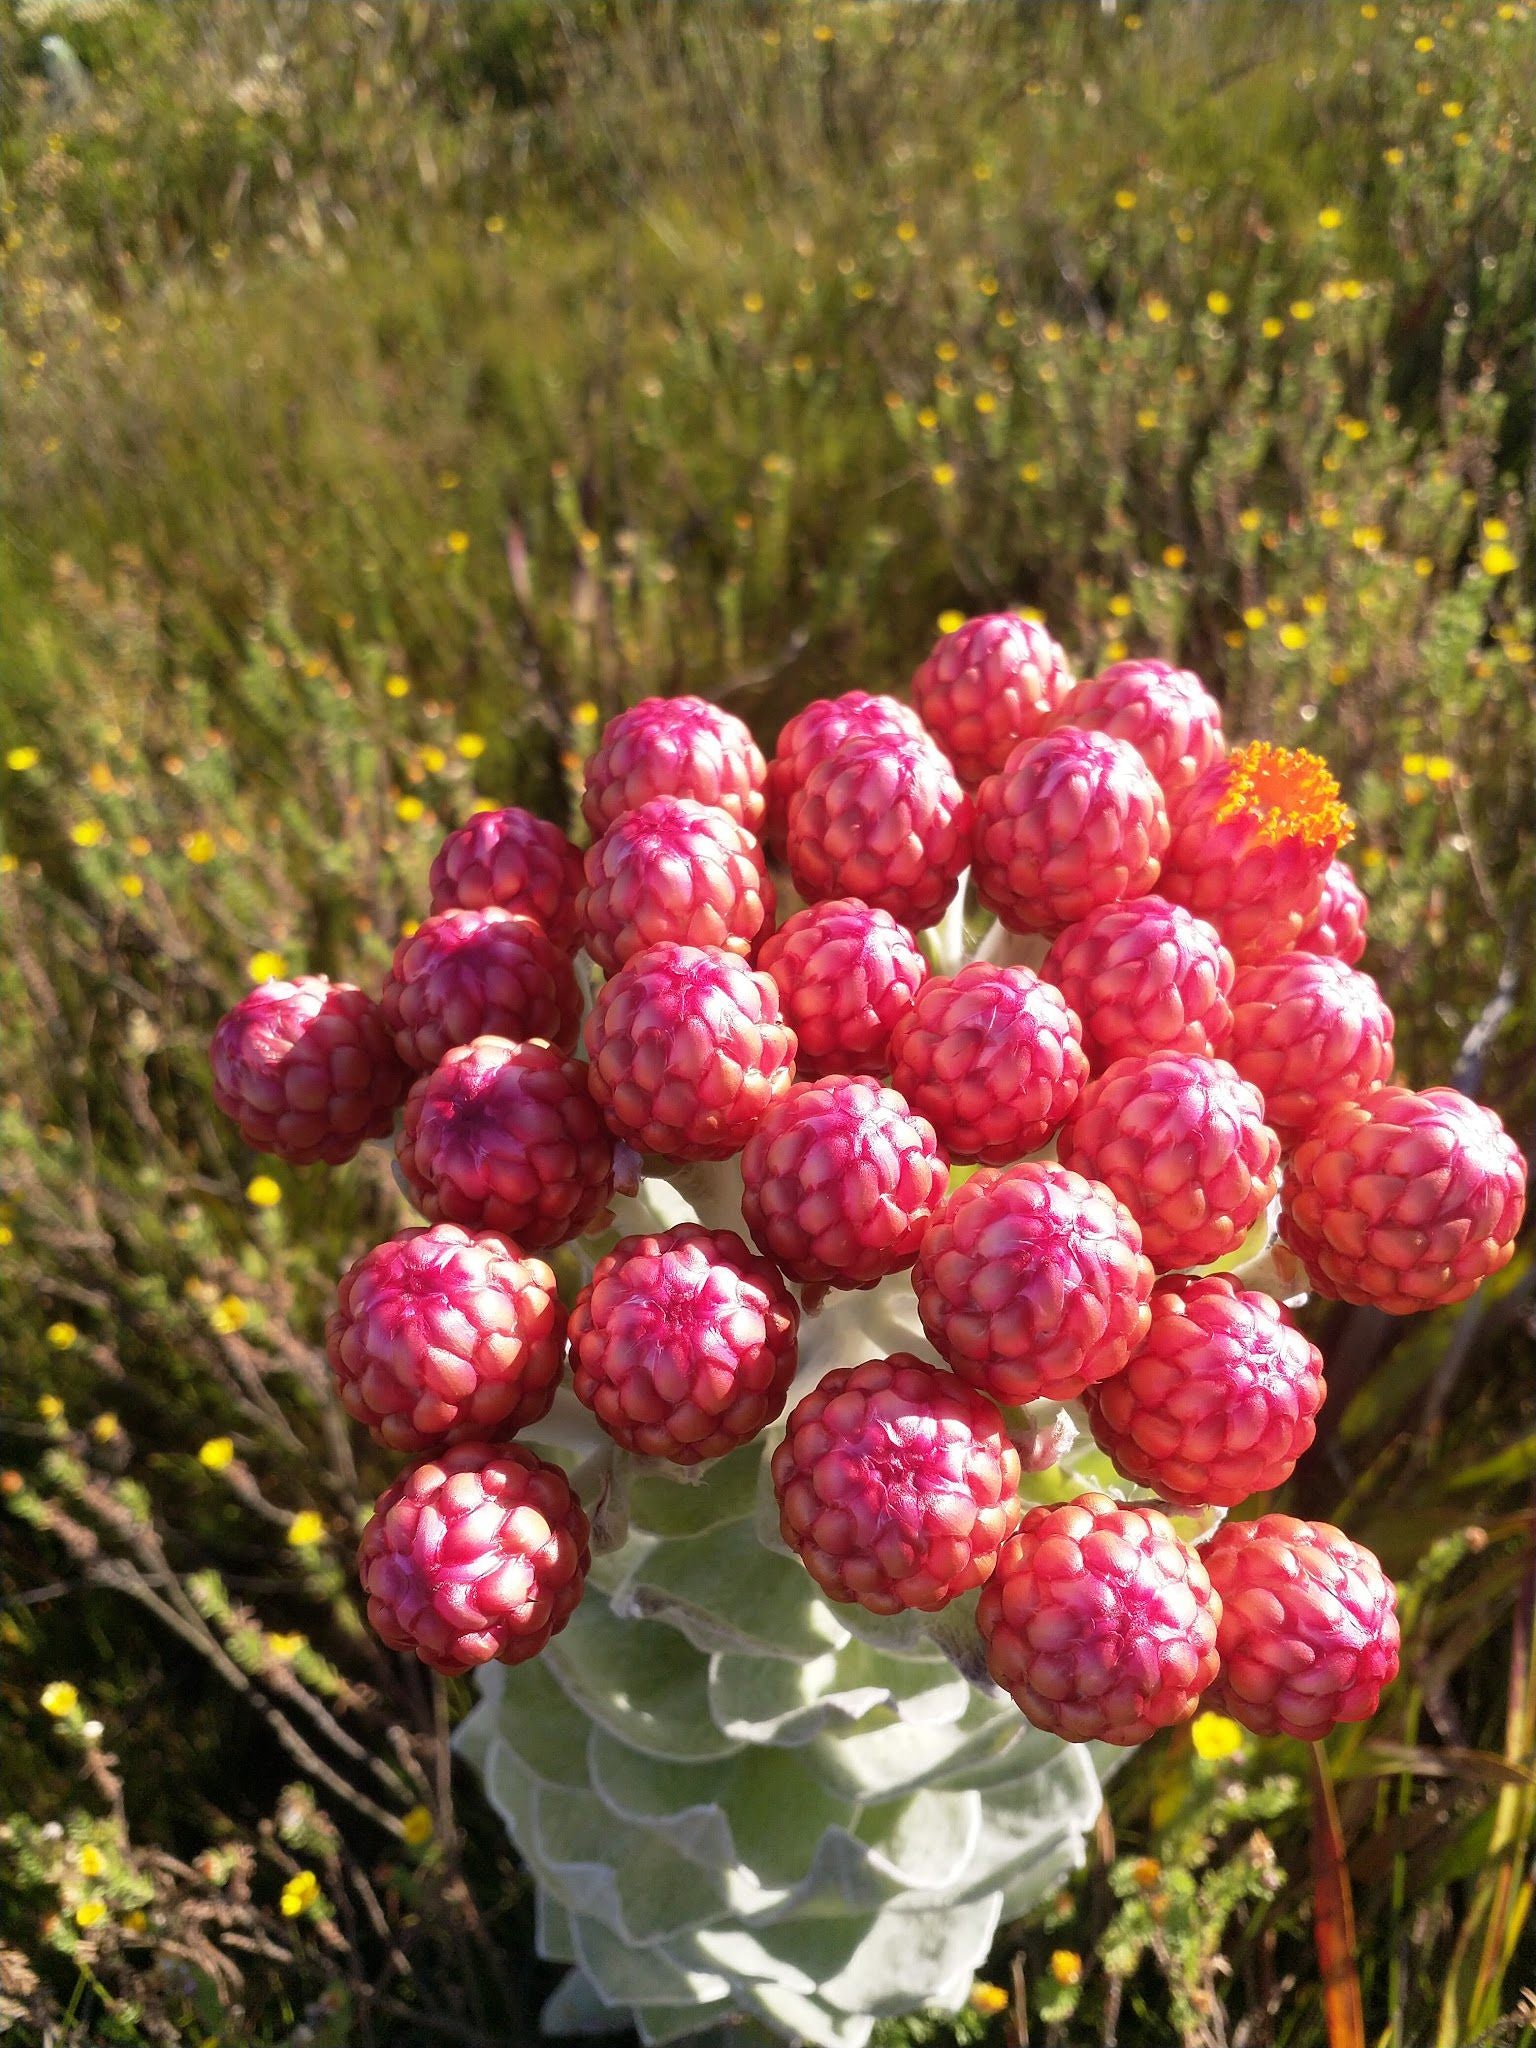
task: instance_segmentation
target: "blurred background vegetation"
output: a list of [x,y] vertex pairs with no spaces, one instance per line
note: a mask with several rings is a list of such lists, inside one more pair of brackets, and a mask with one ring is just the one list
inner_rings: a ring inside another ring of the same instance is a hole
[[[1223,697],[1230,727],[1325,751],[1360,816],[1352,857],[1372,901],[1371,967],[1398,1010],[1401,1068],[1417,1084],[1458,1076],[1530,1143],[1536,1108],[1536,731],[1531,504],[1536,485],[1536,14],[1529,2],[1053,6],[371,0],[4,0],[0,228],[7,265],[0,723],[5,1551],[0,1573],[0,2024],[28,2043],[527,2041],[551,1975],[531,1955],[531,1901],[499,1827],[445,1748],[465,1687],[431,1688],[366,1636],[350,1586],[353,1530],[384,1469],[343,1428],[315,1348],[334,1272],[401,1215],[382,1163],[303,1175],[247,1155],[210,1108],[203,1048],[218,1012],[278,963],[377,982],[440,836],[478,801],[523,801],[563,820],[592,724],[635,695],[688,688],[730,701],[769,740],[788,709],[844,687],[900,688],[946,616],[1013,604],[1042,611],[1084,672],[1128,650],[1180,655]],[[1530,1239],[1504,1275],[1464,1308],[1405,1323],[1314,1307],[1333,1387],[1318,1446],[1281,1504],[1345,1522],[1403,1581],[1406,1670],[1375,1723],[1335,1738],[1326,1776],[1296,1747],[1186,1731],[1150,1746],[1118,1780],[1090,1869],[1041,1922],[1006,1930],[974,2012],[899,2039],[1428,2047],[1536,2039],[1530,1904],[1536,1821],[1536,1364]],[[1344,1870],[1352,1877],[1364,2033],[1318,1960],[1343,1938]]]

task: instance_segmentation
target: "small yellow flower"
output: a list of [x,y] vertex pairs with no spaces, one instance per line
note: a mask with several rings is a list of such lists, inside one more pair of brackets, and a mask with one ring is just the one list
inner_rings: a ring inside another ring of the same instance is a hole
[[1443,784],[1453,780],[1456,772],[1454,762],[1445,756],[1437,754],[1429,757],[1425,766],[1425,773],[1430,783]]
[[1481,566],[1490,577],[1500,577],[1511,573],[1517,566],[1516,557],[1510,549],[1501,543],[1494,543],[1484,548],[1481,557]]
[[985,2017],[993,2017],[1007,2009],[1010,2001],[1008,1993],[999,1986],[979,1980],[972,1985],[968,2002],[972,2010]]
[[1383,544],[1385,536],[1383,528],[1373,525],[1359,525],[1351,530],[1351,543],[1359,551],[1369,553],[1378,551]]
[[93,1844],[86,1843],[79,1851],[78,1866],[81,1875],[87,1878],[96,1878],[103,1874],[105,1863],[99,1849]]
[[995,297],[1000,289],[999,282],[995,275],[987,272],[977,280],[977,288],[984,297]]
[[1347,439],[1358,443],[1369,435],[1369,425],[1364,421],[1353,418],[1345,418],[1341,423],[1341,430]]
[[916,417],[919,427],[926,431],[931,431],[938,426],[938,413],[932,406],[924,406],[918,410]]
[[493,236],[499,236],[505,232],[505,220],[500,214],[492,214],[486,218],[484,225],[487,233]]
[[108,1411],[97,1416],[91,1424],[91,1435],[97,1442],[105,1444],[113,1441],[120,1434],[120,1423],[115,1413]]
[[1342,212],[1336,206],[1326,206],[1319,211],[1317,218],[1319,227],[1326,231],[1336,230],[1342,223]]
[[946,635],[956,631],[965,623],[965,614],[958,609],[950,608],[943,611],[938,615],[937,626],[939,632]]
[[1232,302],[1226,293],[1218,289],[1208,293],[1206,302],[1210,312],[1218,317],[1224,316],[1230,312]]
[[100,1924],[107,1916],[107,1907],[100,1899],[94,1899],[81,1902],[75,1909],[74,1917],[78,1926],[83,1930],[88,1930]]
[[1238,525],[1243,532],[1256,532],[1262,523],[1262,513],[1257,507],[1246,507],[1238,514]]
[[182,849],[188,859],[195,864],[205,864],[213,859],[217,850],[212,834],[205,830],[198,830],[184,837],[181,842]]
[[212,1472],[220,1472],[228,1468],[235,1456],[235,1445],[229,1436],[219,1436],[207,1440],[201,1445],[197,1454],[199,1462],[204,1468]]
[[384,688],[387,695],[393,699],[401,699],[407,696],[410,691],[410,682],[403,674],[393,673],[386,677]]
[[78,1689],[69,1681],[53,1681],[44,1687],[40,1696],[40,1703],[46,1713],[56,1719],[66,1718],[76,1710],[79,1700]]
[[1027,462],[1021,465],[1018,473],[1020,480],[1028,484],[1033,484],[1039,482],[1042,472],[1039,464],[1032,462]]
[[39,750],[35,746],[24,745],[13,747],[8,750],[5,758],[7,768],[15,772],[27,772],[38,764],[40,757]]
[[1117,593],[1108,600],[1107,609],[1111,617],[1123,619],[1131,615],[1134,607],[1131,598],[1123,593]]
[[1154,295],[1146,301],[1145,310],[1148,318],[1155,324],[1162,324],[1169,318],[1170,310],[1168,302],[1159,295]]
[[1064,331],[1060,325],[1053,321],[1047,321],[1042,326],[1041,332],[1043,340],[1050,344],[1054,344],[1062,340]]
[[997,400],[995,394],[984,391],[977,394],[974,401],[975,410],[979,415],[988,416],[996,412]]
[[472,761],[481,757],[486,749],[486,739],[477,732],[465,732],[458,735],[455,741],[455,750],[463,760]]
[[1135,422],[1138,429],[1144,431],[1150,431],[1158,425],[1159,416],[1154,408],[1141,408],[1135,416]]
[[1070,1950],[1060,1949],[1052,1952],[1049,1961],[1050,1974],[1059,1986],[1072,1987],[1080,1983],[1083,1975],[1083,1963],[1080,1955]]
[[992,175],[992,170],[990,165],[982,161],[978,161],[972,165],[972,175],[974,180],[978,182],[988,182]]
[[469,547],[469,535],[461,529],[451,530],[446,539],[446,545],[450,553],[457,555],[463,555]]
[[916,223],[908,219],[904,219],[898,223],[896,231],[898,238],[905,243],[909,243],[916,239],[918,231]]
[[313,1870],[304,1869],[288,1880],[283,1888],[280,1899],[280,1908],[284,1917],[295,1918],[309,1910],[320,1896],[319,1882]]
[[[405,919],[400,926],[400,937],[407,938],[414,936],[420,928],[420,919]],[[579,761],[575,764],[579,767]]]
[[103,843],[107,836],[106,827],[99,819],[87,819],[78,822],[71,827],[70,837],[75,845],[82,848],[93,848]]
[[1432,52],[1435,46],[1433,37],[1426,35],[1421,35],[1415,39],[1413,46],[1415,51],[1421,54]]
[[307,1640],[303,1632],[270,1632],[266,1638],[266,1646],[271,1655],[283,1662],[291,1661],[305,1646]]
[[1312,301],[1305,299],[1300,299],[1291,303],[1289,310],[1292,318],[1299,322],[1307,322],[1314,316],[1315,307]]
[[66,1319],[50,1323],[45,1332],[46,1341],[54,1348],[63,1350],[71,1348],[78,1340],[79,1334],[77,1327]]
[[1461,102],[1452,99],[1442,103],[1441,111],[1443,116],[1450,119],[1458,119],[1463,112],[1463,106]]
[[1390,167],[1400,167],[1405,160],[1405,154],[1402,148],[1396,146],[1392,146],[1383,151],[1383,161]]
[[259,1208],[272,1208],[282,1201],[282,1190],[278,1182],[269,1175],[259,1173],[248,1182],[245,1191],[247,1200]]
[[930,474],[933,481],[940,489],[952,487],[956,479],[956,472],[953,465],[947,462],[940,462],[932,467]]
[[49,1394],[39,1397],[36,1407],[39,1418],[47,1423],[60,1419],[64,1413],[64,1404],[58,1396]]
[[426,808],[422,799],[412,794],[407,794],[398,799],[395,806],[396,815],[403,823],[414,823],[423,817]]
[[1128,654],[1127,642],[1116,637],[1107,643],[1104,650],[1106,660],[1113,662],[1123,660]]
[[439,746],[429,744],[420,749],[419,758],[421,765],[428,773],[440,773],[447,763],[447,756]]
[[1266,613],[1262,607],[1251,606],[1244,609],[1242,616],[1244,625],[1251,631],[1255,631],[1263,627],[1266,622]]
[[1401,767],[1404,774],[1410,776],[1422,775],[1427,765],[1427,757],[1421,752],[1409,752],[1401,756]]
[[428,1808],[423,1805],[416,1805],[402,1819],[402,1832],[407,1843],[416,1849],[425,1846],[431,1839],[435,1830],[432,1816]]
[[325,1524],[320,1514],[313,1510],[303,1510],[294,1515],[288,1528],[286,1541],[293,1548],[306,1548],[315,1546],[324,1540]]
[[250,1318],[250,1307],[244,1300],[233,1294],[226,1294],[215,1305],[208,1316],[213,1329],[220,1334],[236,1334],[246,1326]]
[[1191,1740],[1196,1753],[1203,1761],[1220,1761],[1238,1754],[1243,1748],[1242,1730],[1235,1721],[1215,1713],[1207,1712],[1197,1716],[1191,1727]]
[[1265,318],[1261,324],[1261,335],[1267,339],[1276,339],[1284,332],[1284,321],[1274,315]]
[[122,1924],[125,1930],[133,1934],[143,1935],[147,1931],[149,1923],[147,1914],[141,1909],[134,1908],[124,1915]]
[[1485,539],[1489,541],[1505,541],[1508,537],[1508,528],[1506,522],[1496,517],[1491,517],[1483,522],[1482,532]]
[[1307,629],[1295,622],[1288,622],[1279,629],[1279,638],[1282,646],[1289,651],[1298,651],[1306,646],[1308,641]]
[[1352,277],[1342,280],[1339,287],[1342,297],[1348,301],[1355,301],[1361,298],[1364,292],[1364,287],[1360,280]]
[[1415,558],[1413,565],[1415,574],[1420,578],[1427,578],[1434,573],[1434,565],[1433,559],[1427,556],[1420,556]]
[[597,724],[600,716],[599,707],[590,698],[578,702],[572,709],[572,723],[579,727],[590,729]]
[[953,340],[944,339],[937,344],[934,352],[937,359],[943,363],[950,364],[957,360],[959,352],[957,344]]
[[1162,552],[1162,559],[1165,566],[1170,569],[1175,570],[1183,567],[1187,558],[1184,548],[1177,545],[1171,545],[1164,548]]
[[1162,1878],[1162,1867],[1156,1858],[1144,1855],[1133,1864],[1131,1874],[1138,1887],[1143,1890],[1153,1890]]
[[152,842],[141,834],[135,834],[128,839],[127,844],[129,852],[137,858],[147,858],[152,851]]
[[1114,203],[1119,210],[1126,211],[1133,210],[1137,203],[1137,196],[1133,191],[1122,188],[1114,193]]
[[268,980],[285,978],[289,972],[288,962],[283,954],[273,949],[261,949],[254,953],[247,962],[247,972],[252,982],[258,984]]
[[1229,629],[1223,634],[1224,644],[1233,649],[1241,648],[1246,643],[1246,635],[1241,629]]
[[1320,618],[1327,610],[1327,599],[1325,593],[1316,592],[1305,595],[1301,605],[1308,616]]

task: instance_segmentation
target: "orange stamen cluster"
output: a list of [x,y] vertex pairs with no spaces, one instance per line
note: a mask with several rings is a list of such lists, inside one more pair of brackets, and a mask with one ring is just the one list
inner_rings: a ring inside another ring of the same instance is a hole
[[1324,760],[1309,751],[1285,749],[1264,741],[1251,742],[1229,756],[1229,784],[1215,815],[1217,823],[1241,816],[1252,823],[1257,844],[1279,844],[1292,838],[1308,845],[1328,845],[1331,853],[1347,842],[1355,830],[1352,814],[1340,800],[1339,786]]

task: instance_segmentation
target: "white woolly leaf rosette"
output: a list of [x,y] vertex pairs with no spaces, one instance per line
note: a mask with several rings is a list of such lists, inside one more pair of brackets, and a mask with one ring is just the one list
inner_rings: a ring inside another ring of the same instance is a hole
[[[553,2035],[608,2033],[632,2021],[645,2043],[667,2042],[731,2019],[832,2048],[860,2048],[879,2017],[961,2006],[1002,1922],[1025,1913],[1079,1865],[1122,1748],[1069,1744],[1035,1729],[986,1675],[971,1595],[937,1614],[882,1617],[827,1600],[781,1540],[768,1466],[784,1422],[727,1456],[691,1471],[619,1452],[567,1389],[525,1438],[572,1473],[594,1520],[594,1565],[582,1605],[537,1661],[480,1671],[480,1700],[456,1735],[538,1885],[537,1941],[542,1956],[571,1966],[543,2016]],[[908,1274],[866,1291],[829,1293],[802,1321],[798,1375],[785,1412],[830,1369],[903,1350],[941,1365],[923,1332]],[[740,1170],[735,1160],[652,1179],[613,1205],[613,1231],[576,1248],[591,1264],[620,1235],[691,1221],[742,1231]],[[1127,1489],[1071,1407],[1039,1402],[1013,1416],[1020,1429],[1050,1434],[1057,1462],[1023,1479],[1025,1506]],[[1271,1218],[1227,1265],[1252,1285],[1289,1293],[1268,1261]],[[953,964],[963,934],[958,914],[930,937],[942,963]],[[1025,958],[1030,945],[998,931],[979,949],[985,957]],[[1183,1531],[1204,1534],[1219,1517],[1209,1514]]]

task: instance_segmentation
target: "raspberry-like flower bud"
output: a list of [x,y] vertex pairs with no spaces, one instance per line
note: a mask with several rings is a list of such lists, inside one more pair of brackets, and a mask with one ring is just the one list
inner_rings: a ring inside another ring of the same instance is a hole
[[1095,1440],[1125,1477],[1178,1506],[1235,1505],[1283,1483],[1315,1437],[1314,1417],[1324,1400],[1323,1358],[1273,1297],[1243,1288],[1227,1276],[1161,1279],[1151,1293],[1151,1325],[1123,1371],[1086,1391],[1084,1403]]
[[774,858],[782,860],[785,855],[789,807],[792,797],[804,784],[813,768],[831,756],[847,738],[872,736],[926,738],[926,729],[914,709],[892,697],[851,690],[835,698],[814,700],[785,722],[780,732],[773,759],[768,764],[766,789],[768,809],[763,838]]
[[1347,865],[1337,858],[1326,868],[1318,904],[1308,917],[1294,943],[1297,950],[1338,958],[1347,965],[1356,965],[1364,953],[1367,941],[1368,900]]
[[491,907],[481,910],[449,910],[430,917],[399,942],[379,1002],[401,1060],[417,1074],[430,1070],[452,1048],[482,1036],[547,1040],[567,1053],[573,1047],[581,1017],[581,994],[570,959],[533,918]]
[[1142,1252],[1140,1231],[1129,1211],[1104,1187],[1056,1165],[1028,1163],[1004,1170],[982,1169],[950,1193],[924,1238],[913,1276],[924,1332],[960,1377],[1007,1405],[1044,1397],[1063,1402],[1121,1370],[1149,1327],[1153,1269]]
[[951,977],[934,977],[923,987],[891,1038],[893,1084],[932,1125],[951,1160],[1001,1165],[1043,1146],[1074,1106],[1088,1072],[1077,1017],[1055,988],[1028,969],[973,962]]
[[575,904],[581,881],[581,855],[568,838],[553,824],[518,806],[475,814],[445,838],[430,870],[431,910],[499,908],[535,918],[563,951],[573,952],[580,941]]
[[1161,788],[1170,811],[1198,778],[1225,753],[1221,709],[1196,674],[1159,660],[1138,658],[1117,662],[1076,687],[1052,723],[1102,731],[1134,745]]
[[1143,896],[1155,885],[1170,832],[1162,793],[1138,751],[1126,741],[1068,726],[1015,748],[1002,771],[983,782],[976,797],[974,876],[978,895],[1010,931],[1053,934],[1103,903]]
[[961,782],[972,791],[988,775],[1001,770],[1017,742],[1043,733],[1075,685],[1064,653],[1041,624],[1005,612],[975,617],[940,638],[911,681],[912,702],[927,729],[947,754]]
[[770,1463],[783,1535],[827,1597],[886,1615],[909,1609],[934,1611],[988,1579],[1005,1540],[1019,1521],[1020,1464],[998,1409],[988,1399],[911,1354],[899,1353],[830,1372],[798,1403]]
[[501,1232],[531,1251],[557,1244],[588,1229],[607,1207],[614,1185],[614,1145],[588,1087],[588,1068],[545,1045],[485,1037],[451,1050],[431,1073],[421,1076],[411,1089],[396,1142],[397,1163],[414,1200],[428,1219]]
[[614,1133],[638,1149],[678,1161],[722,1159],[740,1151],[769,1108],[790,1086],[796,1047],[795,1033],[782,1021],[776,985],[733,954],[667,942],[635,955],[599,990],[584,1027],[592,1093]]
[[1313,1288],[1335,1298],[1401,1315],[1459,1301],[1509,1262],[1524,1212],[1527,1164],[1496,1115],[1450,1087],[1416,1091],[1387,1086],[1361,1102],[1341,1102],[1323,1113],[1302,1138],[1286,1175],[1280,1228],[1283,1241],[1302,1260]]
[[1326,763],[1314,755],[1254,741],[1208,769],[1174,810],[1172,839],[1163,863],[1161,893],[1215,925],[1238,965],[1264,960],[1292,947],[1319,904],[1324,874],[1335,853],[1353,831],[1352,821]]
[[611,719],[586,768],[582,812],[593,837],[600,836],[616,818],[658,796],[686,797],[724,810],[753,834],[764,820],[766,763],[746,724],[733,714],[695,696],[644,699]]
[[1280,1142],[1265,1121],[1263,1097],[1224,1060],[1175,1054],[1119,1059],[1088,1085],[1058,1139],[1061,1163],[1106,1184],[1125,1204],[1141,1227],[1143,1248],[1159,1272],[1206,1265],[1237,1249],[1264,1213],[1279,1185]]
[[948,1166],[931,1127],[899,1094],[870,1080],[837,1076],[795,1087],[766,1116],[742,1155],[743,1215],[756,1244],[792,1278],[812,1287],[864,1288],[912,1264],[947,1182]]
[[1090,1492],[1062,1505],[1034,1507],[1007,1543],[981,1596],[977,1615],[990,1673],[1033,1725],[1069,1741],[1101,1741],[1129,1747],[1192,1717],[1217,1672],[1216,1630],[1223,1610],[1204,1565],[1158,1510],[1127,1506]]
[[781,1413],[796,1369],[799,1310],[772,1261],[754,1255],[737,1233],[682,1223],[659,1235],[625,1237],[600,1261],[572,1312],[570,1327],[574,1391],[616,1442],[631,1452],[689,1465],[720,1456],[748,1442]]
[[799,1040],[795,1069],[799,1078],[814,1078],[831,1072],[885,1074],[890,1068],[892,1031],[909,1011],[930,970],[912,934],[887,913],[850,897],[815,904],[791,916],[761,947],[758,966],[774,978],[784,1015]]
[[381,1443],[400,1452],[436,1451],[460,1441],[497,1442],[545,1416],[552,1403],[564,1360],[566,1319],[551,1268],[540,1259],[523,1256],[501,1236],[441,1222],[428,1229],[409,1229],[365,1253],[343,1275],[326,1329],[326,1346],[343,1407]]
[[1209,1056],[1221,1050],[1232,1021],[1229,1002],[1234,976],[1233,960],[1212,926],[1159,896],[1148,895],[1129,903],[1105,904],[1059,933],[1040,969],[1081,1019],[1084,1048],[1096,1073],[1121,1057],[1166,1051]]
[[317,975],[269,981],[249,991],[220,1021],[210,1047],[214,1099],[219,1109],[236,1123],[247,1144],[298,1165],[322,1162],[334,1165],[351,1159],[366,1140],[388,1134],[409,1080],[379,1006],[359,988]]
[[1376,1712],[1381,1692],[1398,1674],[1400,1636],[1394,1587],[1373,1554],[1330,1525],[1270,1513],[1250,1522],[1224,1524],[1203,1550],[1203,1559],[1222,1604],[1217,1642],[1222,1667],[1207,1702],[1261,1737],[1284,1734],[1303,1741],[1321,1740],[1340,1724],[1368,1719]]
[[454,1677],[492,1660],[515,1665],[537,1654],[566,1623],[579,1602],[590,1561],[588,1521],[563,1472],[519,1446],[465,1443],[410,1467],[378,1499],[359,1545],[358,1568],[371,1624],[389,1648],[413,1652],[433,1670]]
[[725,811],[688,798],[657,797],[616,819],[586,853],[579,913],[587,951],[605,974],[610,974],[636,953],[663,941],[721,949],[746,957],[763,929],[771,925],[774,899],[756,840]]
[[938,922],[955,895],[959,878],[970,858],[972,806],[941,752],[930,741],[879,735],[849,738],[814,768],[790,802],[788,826],[788,861],[797,889],[809,901],[852,895],[917,929]]
[[1260,1090],[1266,1104],[1266,1119],[1287,1147],[1292,1146],[1323,1110],[1340,1101],[1364,1100],[1388,1080],[1393,1068],[1393,1016],[1373,979],[1334,958],[1298,951],[1239,971],[1232,992],[1232,1031],[1224,1051],[1240,1073]]

